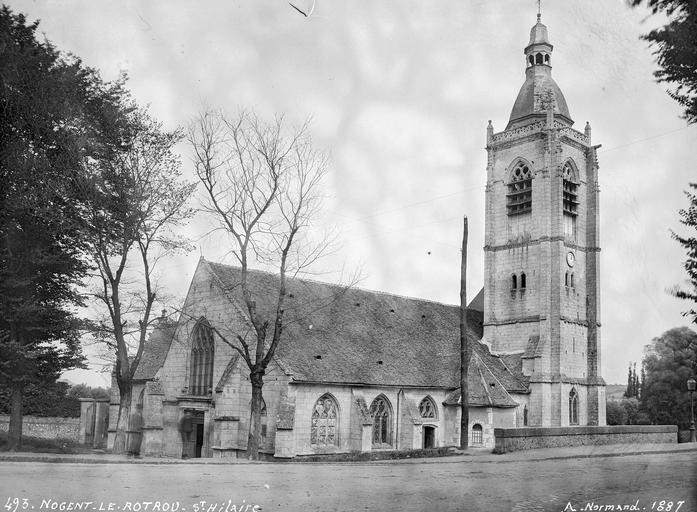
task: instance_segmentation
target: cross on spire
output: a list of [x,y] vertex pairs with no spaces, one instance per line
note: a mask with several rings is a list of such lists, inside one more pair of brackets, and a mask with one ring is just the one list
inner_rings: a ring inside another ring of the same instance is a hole
[[541,0],[537,0],[538,11],[537,14],[537,22],[539,23],[541,20]]

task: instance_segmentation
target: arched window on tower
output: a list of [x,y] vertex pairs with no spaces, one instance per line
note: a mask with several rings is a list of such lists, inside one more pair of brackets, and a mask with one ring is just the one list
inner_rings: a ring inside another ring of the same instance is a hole
[[525,289],[526,287],[526,274],[523,272],[520,277],[520,287],[521,289]]
[[547,54],[544,55],[544,60],[545,64],[549,64],[550,58],[551,57]]
[[573,165],[571,161],[567,161],[564,165],[562,173],[563,181],[563,225],[564,235],[568,237],[575,238],[576,234],[576,218],[578,214],[578,179]]
[[523,426],[528,426],[528,409],[526,405],[525,404],[523,411]]
[[569,274],[568,270],[565,274],[565,286],[568,287],[569,285]]
[[212,390],[214,355],[214,344],[213,331],[208,322],[205,318],[201,318],[196,324],[193,331],[191,347],[190,378],[189,393],[196,396],[204,396],[210,394]]
[[570,275],[570,286],[571,288],[575,288],[574,274],[572,272]]
[[574,387],[569,394],[569,425],[579,425],[578,414],[578,395]]
[[373,430],[372,443],[374,447],[384,447],[392,445],[392,411],[388,400],[384,395],[380,395],[373,401],[369,410],[371,416],[373,420]]
[[331,394],[327,393],[319,398],[315,404],[313,409],[311,421],[311,444],[315,447],[321,447],[334,446],[338,445],[338,431],[339,419],[337,402]]
[[513,290],[517,289],[517,275],[513,274],[511,277],[511,287]]
[[529,55],[528,60],[530,66],[534,65],[534,57],[533,55]]
[[537,53],[536,56],[536,64],[543,64],[543,56],[541,53]]
[[531,212],[532,208],[532,173],[528,164],[520,160],[513,169],[510,175],[510,181],[507,187],[507,211],[509,216],[523,214]]

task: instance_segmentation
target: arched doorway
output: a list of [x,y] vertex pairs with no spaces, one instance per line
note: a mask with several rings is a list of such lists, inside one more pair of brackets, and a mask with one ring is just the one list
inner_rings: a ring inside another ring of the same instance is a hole
[[436,448],[436,427],[429,425],[423,425],[423,441],[422,448],[426,449]]

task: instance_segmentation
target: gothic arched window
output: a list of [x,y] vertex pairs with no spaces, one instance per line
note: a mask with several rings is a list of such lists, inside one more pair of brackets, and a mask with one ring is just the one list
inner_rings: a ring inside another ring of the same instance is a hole
[[321,396],[314,405],[311,421],[311,444],[318,447],[327,446],[334,446],[338,444],[338,407],[336,401],[331,394],[328,393]]
[[515,215],[527,213],[532,210],[532,172],[529,165],[523,161],[519,161],[510,173],[510,180],[507,186],[507,207],[508,215]]
[[437,419],[437,410],[436,406],[434,402],[431,398],[427,396],[420,402],[419,407],[419,412],[421,417],[424,418]]
[[201,396],[210,394],[212,390],[214,355],[214,344],[213,331],[208,322],[202,317],[197,323],[193,331],[191,347],[190,381],[189,390],[191,395]]
[[578,395],[574,387],[571,391],[569,395],[569,425],[578,425],[579,422],[578,417]]
[[576,223],[576,217],[578,213],[578,178],[573,164],[570,160],[565,163],[562,171],[563,185],[563,227],[565,236],[575,237]]
[[483,428],[481,424],[474,424],[472,428],[472,444],[483,444]]
[[371,416],[373,420],[373,431],[372,442],[373,446],[388,445],[392,445],[391,433],[392,435],[392,411],[388,400],[384,395],[380,395],[373,401],[369,410]]

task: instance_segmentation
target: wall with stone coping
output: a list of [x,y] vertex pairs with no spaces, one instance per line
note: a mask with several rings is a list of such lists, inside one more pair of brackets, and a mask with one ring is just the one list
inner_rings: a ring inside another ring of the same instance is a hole
[[496,428],[494,432],[495,440],[494,453],[500,453],[539,448],[616,444],[640,444],[677,443],[677,426],[671,425],[660,425],[656,426],[642,425],[622,426],[613,426],[595,427],[591,426],[577,427],[545,428],[520,428],[510,429]]
[[[25,436],[49,439],[64,439],[79,442],[79,436],[80,418],[49,417],[23,416],[22,433]],[[9,428],[10,415],[0,415],[0,431],[7,432]]]

